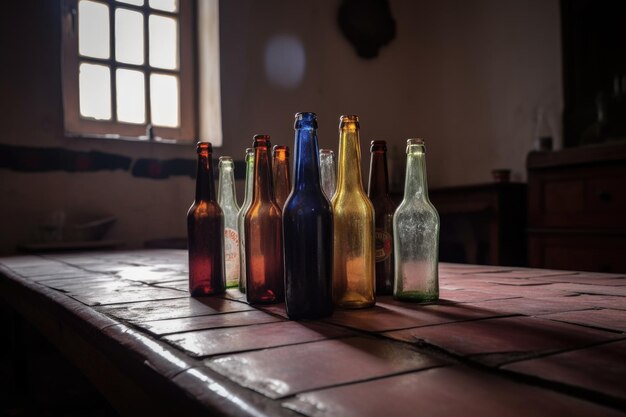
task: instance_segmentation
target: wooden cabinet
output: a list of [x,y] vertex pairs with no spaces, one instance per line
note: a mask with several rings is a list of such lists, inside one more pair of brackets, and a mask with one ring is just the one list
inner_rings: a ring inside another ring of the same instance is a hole
[[528,180],[528,225],[529,263],[531,267],[609,272],[626,272],[626,143],[591,147],[577,148],[554,152],[531,152],[527,158]]

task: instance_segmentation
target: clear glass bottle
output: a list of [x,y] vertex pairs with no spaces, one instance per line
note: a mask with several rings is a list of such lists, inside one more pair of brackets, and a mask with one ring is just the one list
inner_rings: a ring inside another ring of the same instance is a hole
[[284,301],[284,274],[282,232],[282,210],[276,202],[273,193],[270,151],[270,137],[266,135],[255,135],[254,140],[255,157],[254,162],[254,174],[253,199],[244,219],[246,263],[246,299],[251,304],[275,303]]
[[424,141],[420,139],[407,139],[407,163],[404,196],[394,215],[393,221],[395,256],[395,274],[394,297],[400,300],[422,302],[437,300],[439,296],[438,273],[438,257],[440,224],[438,213],[428,198]]
[[368,196],[374,208],[375,220],[376,277],[376,295],[393,294],[394,263],[393,242],[393,217],[396,207],[389,193],[389,184],[387,164],[387,150],[386,141],[372,141],[370,149],[371,153],[368,189]]
[[333,298],[335,306],[341,308],[363,308],[375,305],[375,290],[374,221],[374,209],[363,189],[361,171],[358,116],[340,116],[340,130],[337,190],[332,200],[334,233],[333,246]]
[[272,175],[273,180],[274,194],[276,202],[282,210],[291,190],[289,159],[289,147],[284,145],[275,145],[273,148]]
[[332,199],[336,190],[336,165],[334,152],[329,149],[320,149],[319,153],[320,175],[321,186],[325,194],[329,201]]
[[222,209],[224,214],[224,251],[226,282],[226,288],[238,287],[240,276],[239,244],[238,221],[238,217],[239,207],[236,200],[236,196],[234,174],[234,165],[232,157],[228,156],[220,156],[218,165],[219,171],[218,196],[218,203]]
[[244,200],[238,214],[239,249],[240,271],[239,290],[244,294],[246,290],[246,266],[245,262],[246,258],[245,253],[245,231],[244,222],[245,216],[252,202],[254,170],[254,148],[246,148],[246,156],[245,191]]
[[295,143],[295,168],[293,189],[284,207],[283,218],[285,272],[285,291],[286,309],[290,319],[312,319],[328,316],[333,312],[332,289],[332,256],[333,218],[331,205],[320,187],[318,155],[317,124],[315,113],[296,113],[295,128],[296,132]]
[[189,291],[192,296],[198,296],[223,293],[225,289],[224,262],[224,241],[223,237],[224,219],[223,212],[215,198],[215,192],[212,157],[212,145],[208,142],[198,142],[197,147],[198,158],[195,199],[187,214],[188,247],[189,257]]

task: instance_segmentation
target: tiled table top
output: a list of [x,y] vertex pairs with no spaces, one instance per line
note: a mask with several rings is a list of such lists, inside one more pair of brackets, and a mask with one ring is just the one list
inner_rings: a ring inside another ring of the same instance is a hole
[[[120,368],[120,374],[155,392],[178,392],[182,401],[198,404],[197,410],[226,415],[386,416],[401,415],[467,416],[622,415],[626,405],[626,275],[450,264],[440,264],[441,301],[427,305],[401,303],[388,296],[378,297],[376,306],[366,310],[338,311],[324,321],[287,321],[283,305],[252,308],[236,289],[222,296],[192,299],[187,295],[187,256],[185,251],[153,250],[148,251],[105,252],[0,258],[0,299],[42,328],[70,356],[79,349],[65,334],[73,333],[110,359],[110,366]],[[90,372],[90,378],[98,379],[98,372]],[[54,329],[65,325],[63,332]]]

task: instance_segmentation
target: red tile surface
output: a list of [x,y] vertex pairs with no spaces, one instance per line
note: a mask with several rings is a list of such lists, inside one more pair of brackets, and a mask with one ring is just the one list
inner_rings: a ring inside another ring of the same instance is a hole
[[[620,335],[605,331],[586,328],[569,324],[528,317],[508,317],[456,323],[402,330],[384,333],[388,337],[409,342],[416,342],[423,341],[441,347],[447,351],[465,356],[482,355],[476,359],[493,365],[524,356],[535,356],[543,353],[587,346],[619,338]],[[485,358],[486,354],[500,354],[495,361],[491,358]]]
[[271,315],[258,311],[248,311],[200,316],[151,321],[136,323],[136,325],[156,335],[161,335],[206,329],[241,326],[273,322],[280,321],[281,319]]
[[181,291],[170,289],[153,287],[145,285],[120,285],[112,284],[110,285],[90,289],[86,291],[82,291],[78,294],[70,293],[72,297],[81,302],[91,306],[144,301],[160,300],[176,298],[188,297],[188,293]]
[[346,386],[311,392],[299,395],[294,399],[284,402],[284,406],[309,416],[316,417],[338,416],[347,417],[378,416],[421,416],[438,417],[461,416],[551,417],[556,416],[581,417],[602,416],[606,417],[623,416],[620,412],[551,391],[513,382],[503,378],[461,367],[443,367]]
[[242,311],[254,310],[253,308],[246,304],[215,297],[181,297],[183,298],[165,300],[118,304],[114,305],[97,307],[98,310],[118,319],[136,322],[168,319]]
[[244,386],[255,390],[271,398],[279,398],[314,389],[353,382],[442,365],[442,361],[415,351],[407,345],[378,339],[359,337],[349,337],[340,339],[308,343],[226,356],[206,361],[207,365]]
[[505,365],[503,368],[513,371],[542,378],[546,380],[556,381],[611,395],[626,400],[626,341],[617,341],[585,349],[581,349]]
[[506,315],[506,313],[500,313],[496,311],[462,304],[416,304],[394,301],[389,297],[381,297],[385,301],[378,301],[376,307],[360,310],[338,310],[330,317],[324,320],[326,322],[370,332],[376,332],[454,322]]
[[440,290],[440,302],[451,302],[456,303],[473,302],[477,302],[498,299],[506,299],[519,297],[519,295],[501,294],[497,294],[486,291],[479,291],[459,289],[460,290],[452,290],[442,287]]
[[570,297],[550,297],[533,299],[531,298],[520,298],[501,300],[494,300],[477,303],[469,303],[465,305],[496,311],[503,313],[526,315],[532,316],[553,313],[568,311],[585,310],[594,308],[594,304],[590,301],[577,296]]
[[205,356],[252,350],[340,337],[349,335],[349,332],[333,326],[329,326],[316,323],[305,323],[289,321],[282,322],[230,328],[199,331],[166,336],[163,339],[195,356]]
[[609,296],[597,294],[583,294],[576,297],[582,302],[587,303],[593,307],[598,308],[606,308],[615,309],[626,310],[626,298],[618,296]]
[[543,318],[587,326],[595,327],[617,331],[626,332],[626,310],[600,309],[602,310],[597,310],[573,311],[545,315],[541,317]]
[[576,293],[581,294],[596,294],[605,295],[626,297],[626,286],[597,285],[592,285],[576,283],[554,283],[553,286],[562,290]]

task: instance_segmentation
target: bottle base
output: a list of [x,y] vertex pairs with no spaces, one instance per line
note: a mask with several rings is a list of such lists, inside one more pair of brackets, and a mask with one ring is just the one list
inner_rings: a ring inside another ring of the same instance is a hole
[[191,297],[198,297],[223,294],[225,293],[225,289],[221,288],[222,289],[217,290],[208,286],[199,286],[192,289],[190,288],[189,292]]
[[432,294],[420,292],[405,292],[398,294],[394,294],[393,297],[395,300],[402,301],[418,303],[429,303],[438,301],[440,295],[436,294]]

